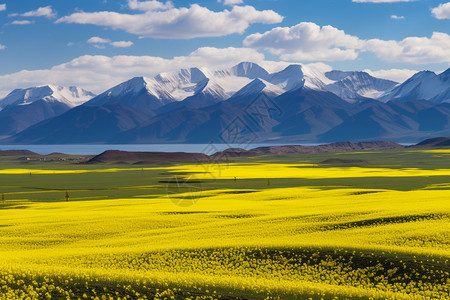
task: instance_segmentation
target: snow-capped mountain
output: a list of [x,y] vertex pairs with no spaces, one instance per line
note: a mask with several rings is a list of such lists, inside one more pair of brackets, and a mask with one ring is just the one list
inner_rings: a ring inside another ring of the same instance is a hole
[[377,99],[387,91],[389,91],[397,85],[397,83],[393,81],[376,78],[365,72],[355,72],[333,71],[325,73],[326,77],[334,82],[325,86],[324,89],[333,93],[346,100],[359,100],[367,98]]
[[86,106],[102,106],[108,104],[119,104],[140,109],[155,109],[175,101],[175,100],[171,94],[164,90],[163,86],[158,86],[153,79],[150,79],[142,77],[135,77],[108,90],[89,101],[84,104]]
[[23,89],[17,89],[13,91],[4,98],[0,100],[0,109],[2,109],[9,105],[28,105],[37,101],[42,100],[45,102],[59,102],[64,104],[71,108],[80,105],[93,98],[96,95],[81,88],[72,86],[70,87],[65,87],[53,85],[45,85],[43,86],[34,87]]
[[269,72],[260,66],[254,63],[248,62],[242,62],[237,65],[232,67],[231,69],[231,73],[239,77],[245,77],[251,79],[257,79],[255,78],[263,79],[267,79],[269,75]]
[[271,83],[281,88],[286,91],[295,89],[299,89],[305,85],[305,80],[302,65],[291,65],[279,72],[271,74],[268,80]]
[[257,97],[262,94],[272,99],[286,92],[279,86],[270,83],[262,79],[256,78],[233,95],[232,99],[247,99],[251,100]]
[[384,102],[391,101],[427,100],[437,103],[441,103],[450,102],[450,68],[438,75],[436,73],[429,71],[422,71],[417,73],[400,85],[396,87],[379,98],[379,100]]
[[6,136],[17,133],[33,125],[48,119],[58,116],[71,109],[82,104],[95,96],[93,93],[77,87],[65,87],[49,85],[35,87],[24,89],[16,89],[0,101],[0,136]]
[[110,89],[91,100],[85,105],[94,106],[100,106],[109,103],[115,103],[136,108],[144,108],[153,110],[174,102],[179,102],[196,95],[209,96],[215,99],[225,100],[229,96],[221,85],[214,80],[214,77],[208,78],[206,74],[210,75],[210,71],[197,68],[183,69],[178,72],[165,73],[161,73],[153,78],[137,77],[120,84]]
[[394,82],[375,78],[364,72],[347,72],[335,71],[327,73],[319,67],[312,65],[305,66],[297,64],[290,65],[280,71],[271,74],[259,65],[249,62],[243,62],[232,67],[219,70],[210,70],[206,68],[198,68],[182,69],[177,72],[163,72],[153,78],[137,77],[122,83],[108,90],[85,104],[91,106],[100,106],[110,103],[114,103],[136,108],[144,109],[157,110],[164,107],[161,111],[166,111],[183,106],[196,107],[203,107],[232,98],[240,97],[246,93],[252,94],[263,92],[271,96],[305,87],[321,91],[330,91],[348,100],[367,98],[372,98],[395,86]]
[[[420,72],[399,86],[393,81],[376,78],[364,72],[331,71],[321,64],[305,65],[293,64],[278,72],[270,73],[257,64],[245,62],[232,67],[219,70],[210,70],[206,68],[193,68],[159,74],[153,78],[135,77],[112,88],[82,105],[71,109],[65,102],[75,107],[84,92],[78,90],[41,87],[31,91],[17,90],[10,94],[2,104],[13,103],[18,105],[7,105],[0,113],[0,136],[8,137],[4,141],[14,143],[95,143],[152,143],[156,142],[201,143],[221,140],[220,134],[230,123],[238,117],[251,132],[257,132],[260,141],[320,141],[386,139],[408,141],[433,134],[450,135],[450,110],[449,101],[450,91],[449,87],[450,70],[438,75],[431,72]],[[257,100],[271,99],[274,119],[268,121],[249,117],[249,107]],[[374,99],[381,101],[363,101]]]

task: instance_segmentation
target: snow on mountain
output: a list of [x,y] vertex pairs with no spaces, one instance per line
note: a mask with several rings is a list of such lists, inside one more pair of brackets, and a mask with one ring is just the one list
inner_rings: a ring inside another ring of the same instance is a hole
[[170,93],[154,79],[150,79],[143,77],[134,77],[134,78],[115,86],[89,101],[84,104],[87,106],[102,106],[108,104],[118,104],[139,109],[155,109],[170,103],[176,101]]
[[[159,94],[157,90],[151,88],[153,87],[148,85],[149,79],[142,77],[135,77],[108,90],[99,96],[117,97],[122,95],[129,94],[136,94],[140,92],[145,89],[150,94],[154,96],[159,98],[164,96],[164,94]],[[168,98],[171,95],[167,94]]]
[[206,69],[201,69],[207,74],[208,78],[210,78],[217,84],[222,87],[226,94],[230,97],[234,95],[238,91],[251,82],[253,79],[258,78],[266,79],[269,75],[267,71],[258,65],[254,63],[248,62],[242,62],[237,65],[232,67],[228,69],[211,71],[206,72]]
[[316,65],[309,65],[305,66],[302,66],[303,71],[305,79],[305,86],[312,89],[319,90],[324,90],[324,87],[329,84],[333,83],[333,81],[331,80],[325,75],[328,70],[328,68],[324,66]]
[[393,81],[376,78],[365,72],[355,72],[333,71],[325,73],[326,78],[335,81],[325,86],[324,89],[333,93],[346,100],[356,100],[359,98],[369,98],[376,99],[397,85],[397,83]]
[[86,102],[96,95],[79,87],[65,87],[53,85],[45,85],[43,86],[34,87],[23,89],[17,89],[13,91],[4,98],[0,100],[0,109],[2,109],[8,105],[27,105],[35,102],[41,100],[48,102],[60,102],[70,107],[78,106]]
[[237,99],[248,98],[254,97],[263,93],[270,98],[274,98],[286,92],[285,90],[276,85],[270,83],[262,79],[256,78],[251,82],[233,95],[233,98]]
[[316,90],[324,90],[324,87],[329,84],[334,82],[325,76],[325,71],[321,68],[314,65],[310,65],[306,66],[297,64],[292,64],[287,67],[283,70],[276,73],[270,74],[267,80],[271,83],[278,86],[286,91],[293,90],[305,87]]
[[[227,99],[244,86],[251,82],[252,79],[261,76],[268,77],[268,72],[256,64],[250,63],[241,63],[231,68],[223,70],[213,71],[206,68],[198,68],[182,69],[177,72],[167,72],[161,73],[153,78],[137,77],[116,86],[93,99],[87,105],[99,106],[109,103],[120,103],[126,105],[145,107],[152,109],[157,108],[173,102],[193,99],[193,97],[197,95],[207,103],[209,97],[213,103]],[[130,98],[135,98],[140,97],[141,101],[131,101]]]
[[197,93],[201,91],[206,85],[208,79],[204,73],[198,68],[193,68],[189,69],[183,69],[178,72],[166,73],[162,73],[158,75],[153,79],[155,80],[148,83],[153,84],[155,89],[160,88],[165,92],[171,95],[173,99],[177,101],[181,101],[188,97],[192,96]]
[[438,103],[445,102],[449,102],[448,93],[450,86],[450,68],[438,75],[430,71],[422,71],[417,73],[400,85],[383,95],[379,100],[384,102],[393,101],[424,100],[429,100]]
[[278,86],[286,91],[295,89],[299,89],[305,85],[305,80],[303,70],[301,65],[290,65],[282,71],[275,73],[271,74],[268,80],[271,83]]
[[248,62],[242,62],[237,65],[233,67],[232,66],[232,70],[233,74],[239,77],[246,77],[250,79],[257,79],[255,78],[263,79],[267,79],[269,75],[269,74],[265,69],[258,65],[254,63]]
[[194,93],[197,94],[201,93],[206,96],[210,96],[216,99],[220,99],[224,100],[228,98],[229,98],[229,96],[224,89],[224,88],[219,85],[216,81],[210,79],[206,79],[208,80],[205,80],[203,85],[198,85],[198,90]]
[[153,78],[137,77],[116,86],[90,101],[87,105],[103,105],[109,103],[117,103],[138,108],[156,109],[170,103],[184,101],[196,101],[195,106],[201,106],[226,100],[237,93],[248,92],[249,87],[258,89],[263,86],[264,91],[257,91],[272,94],[280,94],[287,91],[308,87],[315,90],[330,91],[346,99],[353,99],[367,97],[375,97],[393,87],[395,83],[385,80],[377,79],[363,72],[349,72],[335,71],[327,73],[328,69],[318,64],[305,66],[297,64],[290,65],[283,70],[271,74],[259,65],[249,62],[243,62],[230,68],[219,70],[212,70],[205,68],[198,68],[182,69],[176,72],[163,72]]

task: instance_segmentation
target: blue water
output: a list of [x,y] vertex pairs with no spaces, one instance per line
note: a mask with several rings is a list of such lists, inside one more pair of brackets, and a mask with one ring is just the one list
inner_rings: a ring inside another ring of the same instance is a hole
[[[134,144],[112,145],[0,145],[0,150],[29,150],[44,155],[56,152],[68,154],[83,155],[88,155],[99,154],[107,150],[138,151],[173,152],[204,153],[210,155],[216,152],[224,150],[228,148],[239,148],[250,149],[258,147],[268,146],[287,145],[287,143],[281,144],[251,144],[247,146],[222,144]],[[307,144],[310,145],[318,145],[316,144]]]

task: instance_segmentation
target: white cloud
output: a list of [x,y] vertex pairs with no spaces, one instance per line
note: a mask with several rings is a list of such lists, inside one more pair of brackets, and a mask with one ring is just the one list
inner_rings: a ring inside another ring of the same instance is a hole
[[1,44],[0,45],[0,50],[2,50],[6,49],[6,46],[5,46]]
[[416,0],[352,0],[352,2],[361,3],[388,3],[405,2],[409,2],[418,1]]
[[448,3],[443,3],[439,5],[439,6],[432,9],[432,13],[435,18],[438,19],[450,19],[450,2],[446,2]]
[[134,45],[134,43],[130,41],[115,41],[117,42],[113,42],[109,44],[113,46],[113,47],[120,48],[126,48],[130,47]]
[[355,49],[360,47],[361,41],[356,37],[347,34],[343,31],[331,26],[325,26],[321,27],[313,23],[307,22],[303,22],[299,24],[291,27],[278,27],[266,32],[262,34],[258,33],[250,35],[244,39],[244,45],[250,47],[266,49],[273,54],[279,55],[282,60],[316,61],[355,60],[358,55]]
[[398,20],[402,20],[406,18],[403,16],[391,15],[391,19]]
[[365,42],[364,50],[375,53],[377,57],[385,61],[396,62],[404,62],[418,64],[425,64],[450,62],[450,37],[447,33],[434,32],[430,38],[426,37],[408,37],[400,41],[388,41],[377,39],[372,39]]
[[0,11],[5,11],[7,8],[6,4],[0,4]]
[[87,40],[87,43],[94,44],[106,44],[111,42],[111,40],[109,39],[105,39],[100,37],[94,36]]
[[105,44],[108,44],[114,47],[119,48],[126,48],[130,47],[135,44],[134,43],[130,41],[112,41],[109,39],[105,39],[100,37],[94,36],[87,40],[87,43],[91,44],[95,44],[93,46],[99,49],[104,49],[106,48]]
[[35,10],[26,12],[22,14],[20,14],[14,13],[8,15],[11,17],[19,16],[26,17],[41,17],[52,18],[56,17],[57,13],[53,10],[51,6],[47,6],[45,7],[41,7]]
[[222,3],[222,1],[224,5],[232,5],[243,4],[243,0],[218,0],[219,3]]
[[[143,37],[166,39],[188,39],[200,37],[214,37],[223,36],[235,33],[243,33],[252,23],[274,24],[282,21],[283,17],[271,10],[258,11],[253,6],[235,6],[230,10],[224,10],[219,12],[215,12],[208,9],[197,4],[193,4],[188,8],[172,8],[161,11],[149,10],[139,14],[125,14],[107,11],[87,13],[89,12],[78,12],[61,18],[56,21],[58,23],[66,23],[89,24],[109,27],[113,29],[119,29]],[[149,2],[136,2],[141,4]]]
[[65,86],[76,85],[98,93],[102,92],[121,82],[136,76],[145,76],[152,77],[162,72],[171,71],[175,71],[181,68],[198,67],[208,67],[212,69],[218,69],[231,66],[242,61],[252,61],[259,63],[264,61],[264,55],[253,49],[241,48],[226,48],[222,49],[206,47],[197,50],[186,56],[173,57],[172,59],[165,59],[160,57],[146,56],[113,56],[115,57],[85,55],[74,59],[66,63],[55,66],[49,69],[37,70],[25,70],[10,74],[0,76],[0,97],[4,96],[14,89],[46,84],[57,84]]
[[150,1],[149,1],[128,0],[128,5],[130,9],[146,11],[159,10],[163,10],[170,9],[174,7],[172,2],[168,1],[164,3],[159,1],[154,0]]
[[430,38],[426,37],[408,37],[400,41],[387,41],[379,39],[363,40],[355,36],[349,35],[343,31],[331,26],[325,26],[321,27],[313,23],[308,23],[304,22],[292,27],[278,27],[264,33],[258,33],[250,35],[244,39],[244,46],[260,49],[265,49],[278,56],[283,60],[312,61],[327,61],[350,60],[356,59],[361,52],[372,52],[379,58],[385,61],[414,63],[415,64],[442,63],[450,61],[449,50],[450,52],[450,37],[447,33],[434,32]]
[[368,69],[364,70],[364,71],[375,77],[385,79],[392,80],[401,83],[403,82],[418,72],[417,70],[403,69],[390,69],[374,71]]
[[68,42],[67,45],[69,47],[76,45],[73,43],[75,42]]
[[34,21],[24,20],[16,20],[8,24],[15,25],[29,25],[34,23]]

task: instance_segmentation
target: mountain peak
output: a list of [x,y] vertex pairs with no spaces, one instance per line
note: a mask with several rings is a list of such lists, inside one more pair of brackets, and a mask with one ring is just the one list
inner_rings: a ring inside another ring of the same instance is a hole
[[233,67],[232,68],[232,69],[237,76],[243,77],[247,77],[251,79],[260,78],[265,79],[268,77],[269,73],[263,68],[257,64],[256,63],[248,62],[242,62],[237,65]]
[[422,71],[415,74],[403,83],[395,88],[381,99],[387,102],[387,101],[394,100],[398,101],[419,100],[431,100],[436,103],[447,102],[448,92],[449,87],[447,81],[448,73],[445,72],[439,75],[431,71]]
[[260,78],[257,78],[245,86],[234,95],[233,98],[237,98],[250,97],[255,96],[261,93],[263,93],[267,95],[268,96],[273,98],[282,94],[285,92],[283,89]]
[[303,66],[299,64],[291,64],[285,68],[284,71],[289,72],[299,72],[299,71],[303,72]]
[[273,84],[277,85],[287,91],[301,88],[304,86],[305,82],[304,74],[302,66],[297,64],[292,64],[287,67],[283,70],[277,73],[271,74],[269,81]]
[[354,73],[354,72],[345,71],[335,70],[331,70],[333,71],[326,72],[325,75],[328,79],[335,81],[337,81],[341,80]]
[[52,85],[45,85],[21,89],[16,89],[14,90],[4,98],[0,100],[0,108],[3,108],[8,105],[26,105],[41,100],[48,102],[60,102],[70,107],[74,107],[80,105],[94,97],[96,95],[79,87],[64,87],[56,85]]
[[176,82],[180,82],[185,84],[190,83],[199,83],[207,78],[203,71],[198,68],[194,67],[195,68],[182,69],[177,72],[164,72],[157,75],[154,79],[158,82],[162,84],[173,84]]
[[423,70],[425,71],[421,71],[413,75],[410,79],[425,78],[431,78],[436,76],[436,73],[433,72],[428,70]]
[[375,99],[394,88],[397,83],[389,80],[375,78],[366,72],[360,71],[343,71],[333,70],[335,71],[326,72],[325,75],[328,79],[335,81],[332,83],[327,85],[325,89],[337,95],[345,100],[352,102],[369,98]]
[[439,73],[439,78],[443,81],[449,81],[450,79],[450,68],[448,68],[448,69],[440,74]]
[[147,84],[147,82],[146,78],[142,77],[133,77],[133,78],[118,85],[105,92],[109,96],[117,96],[123,94],[128,94],[130,93],[135,94],[141,91],[146,88]]

